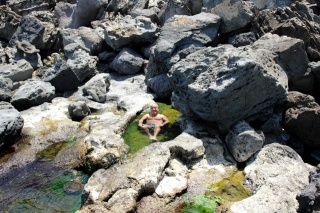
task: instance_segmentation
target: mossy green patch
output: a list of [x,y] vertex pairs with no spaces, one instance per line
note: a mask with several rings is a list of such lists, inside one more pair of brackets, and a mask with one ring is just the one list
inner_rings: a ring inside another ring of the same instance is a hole
[[[129,154],[133,154],[142,148],[150,144],[152,142],[151,141],[147,135],[142,129],[138,127],[138,123],[139,119],[144,115],[142,114],[138,116],[133,120],[133,121],[128,127],[123,136],[124,140],[127,145],[129,145],[130,149]],[[158,141],[161,142],[171,140],[178,136],[181,132],[181,131],[176,121],[181,115],[181,113],[173,108],[169,105],[162,103],[157,103],[159,107],[159,113],[164,115],[167,116],[170,121],[170,122],[167,126],[162,128],[158,136]],[[149,113],[151,112],[146,112]]]
[[70,142],[64,141],[56,143],[55,143],[40,151],[36,154],[36,157],[39,159],[54,159],[61,150],[66,147],[72,142],[68,141]]
[[225,178],[218,182],[211,185],[211,188],[214,189],[214,194],[219,196],[224,200],[232,201],[233,202],[242,200],[250,196],[250,195],[249,191],[245,189],[242,183],[243,183],[244,177],[244,173],[241,171],[236,171],[234,174],[227,178]]

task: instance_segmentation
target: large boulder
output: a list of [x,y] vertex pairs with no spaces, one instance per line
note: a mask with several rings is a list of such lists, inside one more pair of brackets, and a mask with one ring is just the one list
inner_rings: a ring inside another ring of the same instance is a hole
[[274,143],[267,145],[250,160],[244,170],[245,176],[244,185],[251,190],[252,194],[250,197],[241,201],[237,202],[231,206],[231,212],[235,213],[246,212],[260,212],[264,213],[271,212],[297,212],[299,205],[295,197],[309,184],[309,171],[308,167],[294,150],[287,146],[281,145],[277,143]]
[[24,124],[24,120],[21,116],[19,112],[10,104],[6,102],[0,102],[0,150],[4,151],[3,150],[5,146],[6,147],[10,146],[20,138],[20,134]]
[[65,2],[57,2],[57,3],[54,9],[54,14],[57,19],[58,25],[61,29],[68,28],[70,25],[71,27],[72,15],[76,7],[76,4],[72,4]]
[[247,119],[252,116],[268,109],[273,108],[276,104],[284,102],[287,98],[288,80],[286,74],[282,68],[274,63],[275,54],[269,51],[260,49],[254,50],[247,48],[235,48],[230,45],[224,45],[214,48],[210,47],[196,52],[187,56],[186,59],[182,60],[173,66],[170,71],[170,76],[173,86],[172,102],[173,106],[184,114],[191,117],[197,117],[203,120],[214,122],[219,125],[221,131],[228,131],[229,127],[238,121]]
[[157,40],[155,45],[152,49],[148,69],[146,75],[146,79],[149,79],[155,76],[167,73],[173,64],[182,59],[187,55],[199,49],[199,47],[205,46],[213,43],[217,37],[220,23],[220,17],[216,15],[208,13],[201,13],[193,16],[177,15],[167,20],[161,30],[161,34]]
[[283,123],[283,126],[286,131],[300,139],[304,143],[308,145],[313,147],[320,148],[320,133],[317,128],[320,124],[320,116],[319,112],[320,110],[320,106],[317,104],[312,96],[292,91],[294,92],[289,92],[288,98],[288,102],[285,109],[285,119]]
[[42,103],[51,101],[55,96],[55,89],[50,83],[41,81],[28,81],[17,90],[12,97],[11,102],[12,105],[19,110],[23,110],[28,108],[42,104]]
[[[80,28],[76,29],[65,28],[60,31],[63,43],[64,52],[66,53],[67,57],[72,54],[75,50],[79,49],[79,48],[84,50],[90,54],[90,55],[94,55],[102,51],[103,44],[105,43],[104,38],[104,33],[103,29],[99,28],[94,29],[87,27],[78,27]],[[73,50],[70,54],[68,50],[70,45],[70,44],[74,44]]]
[[149,44],[155,41],[158,31],[158,27],[148,18],[141,16],[134,18],[128,15],[129,16],[118,16],[113,20],[109,20],[102,22],[99,26],[105,29],[105,39],[107,43],[111,47],[116,50],[120,50],[126,46],[131,46],[138,43],[140,44]]

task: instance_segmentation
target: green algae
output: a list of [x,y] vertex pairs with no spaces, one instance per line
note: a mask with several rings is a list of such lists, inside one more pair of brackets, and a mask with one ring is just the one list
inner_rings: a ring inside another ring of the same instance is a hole
[[[142,148],[152,143],[148,136],[147,135],[142,129],[138,127],[138,123],[139,119],[144,115],[142,114],[138,116],[130,123],[123,136],[125,142],[130,148],[129,154],[133,154],[135,153]],[[157,138],[159,142],[162,142],[174,139],[176,137],[181,133],[181,131],[177,123],[176,124],[177,119],[181,116],[181,113],[173,108],[169,105],[162,103],[157,103],[159,107],[159,113],[163,114],[169,118],[170,122],[169,124],[162,128]]]
[[223,179],[216,183],[212,184],[210,188],[211,188],[214,194],[221,197],[223,201],[224,200],[227,200],[233,202],[239,201],[244,199],[250,196],[250,194],[248,190],[243,186],[244,174],[242,171],[237,171],[234,173],[229,177]]
[[48,146],[48,147],[40,151],[36,154],[36,157],[39,159],[54,159],[61,150],[68,146],[71,142],[63,141],[62,142],[58,142]]

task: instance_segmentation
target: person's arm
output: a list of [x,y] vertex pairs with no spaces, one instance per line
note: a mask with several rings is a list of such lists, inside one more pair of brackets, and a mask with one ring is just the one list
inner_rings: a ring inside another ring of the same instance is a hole
[[147,114],[143,116],[142,116],[140,120],[138,122],[138,126],[143,127],[144,123],[143,125],[144,120],[146,120],[148,116],[148,114]]
[[167,125],[166,124],[170,123],[169,119],[164,115],[162,115],[163,124],[162,122],[161,126]]

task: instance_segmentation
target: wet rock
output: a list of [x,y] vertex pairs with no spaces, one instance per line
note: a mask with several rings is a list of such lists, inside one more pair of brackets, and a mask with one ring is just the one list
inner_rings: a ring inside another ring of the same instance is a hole
[[0,148],[2,151],[7,148],[9,147],[19,139],[21,135],[20,134],[22,130],[24,124],[24,120],[21,116],[19,112],[10,104],[6,102],[0,102]]
[[16,108],[20,110],[22,110],[35,106],[39,105],[45,102],[50,102],[55,96],[55,89],[50,83],[41,81],[30,81],[28,82],[27,82],[18,89],[13,95],[11,100],[11,104]]
[[227,144],[228,148],[235,159],[239,162],[244,162],[247,160],[257,152],[263,147],[264,140],[264,136],[262,132],[256,132],[248,123],[244,121],[239,121],[241,122],[236,123],[233,129],[227,134],[225,139]]
[[[262,50],[251,50],[248,48],[237,48],[227,45],[224,45],[214,48],[209,47],[189,55],[184,59],[174,65],[170,71],[170,77],[173,85],[172,102],[173,106],[181,112],[189,116],[195,116],[207,121],[214,122],[218,124],[221,131],[225,131],[233,124],[241,119],[245,119],[273,106],[275,103],[281,103],[286,100],[288,85],[287,77],[284,71],[278,66],[273,63],[274,54],[268,51]],[[253,93],[257,90],[257,95]]]
[[102,73],[97,75],[92,78],[84,85],[82,90],[85,96],[88,96],[90,100],[91,99],[100,103],[102,103],[106,101],[106,98],[107,92],[110,86],[110,75],[106,73]]
[[122,74],[135,74],[139,72],[141,70],[144,63],[144,60],[141,55],[136,52],[132,49],[128,48],[125,48],[120,51],[120,52],[114,59],[111,63],[110,66],[110,68],[116,71],[117,73]]

